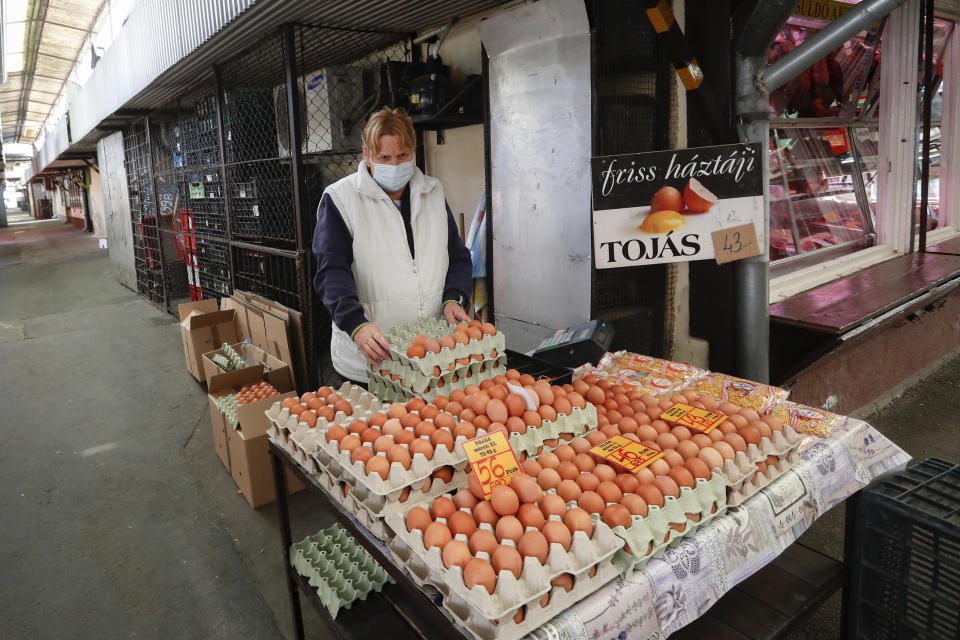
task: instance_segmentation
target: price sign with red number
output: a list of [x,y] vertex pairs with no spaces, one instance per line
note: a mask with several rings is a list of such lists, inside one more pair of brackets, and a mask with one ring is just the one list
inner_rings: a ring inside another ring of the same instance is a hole
[[625,437],[618,435],[605,441],[590,449],[591,452],[634,473],[639,471],[663,456],[662,452]]
[[504,433],[499,431],[468,440],[463,445],[467,458],[479,480],[486,499],[490,499],[493,489],[499,486],[509,484],[510,477],[520,472],[520,464]]
[[721,413],[709,411],[681,403],[677,403],[661,414],[661,420],[670,421],[702,433],[708,433],[727,418]]

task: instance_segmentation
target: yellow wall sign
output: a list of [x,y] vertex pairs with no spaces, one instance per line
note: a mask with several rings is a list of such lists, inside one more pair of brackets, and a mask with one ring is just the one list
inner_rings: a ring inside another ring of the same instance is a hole
[[618,435],[598,444],[589,451],[634,473],[642,469],[663,456],[662,452],[620,435]]
[[509,484],[510,477],[520,472],[520,464],[504,433],[500,431],[470,439],[463,444],[467,458],[479,480],[485,496],[488,500],[495,487]]
[[687,427],[699,432],[708,433],[727,418],[721,413],[709,411],[681,403],[677,403],[660,415],[661,419]]
[[832,21],[840,17],[845,13],[857,5],[835,0],[801,0],[793,11],[794,16],[827,21]]

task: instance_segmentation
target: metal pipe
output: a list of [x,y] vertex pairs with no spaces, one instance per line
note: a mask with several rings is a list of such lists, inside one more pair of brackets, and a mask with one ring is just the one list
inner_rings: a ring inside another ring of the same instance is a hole
[[881,19],[902,4],[906,0],[863,0],[829,25],[809,38],[802,44],[768,67],[763,75],[762,80],[767,91],[771,92],[782,86],[821,59],[853,36]]
[[228,190],[228,181],[226,154],[226,147],[228,140],[226,129],[224,113],[225,107],[225,90],[223,86],[222,69],[220,65],[214,65],[214,77],[216,100],[219,158],[219,166],[221,173],[221,188],[223,192],[225,230],[229,275],[229,283],[231,294],[236,288],[233,251],[231,247],[233,240],[231,223],[232,213],[232,198]]
[[924,29],[924,67],[922,128],[923,134],[922,142],[920,218],[919,225],[919,252],[925,252],[926,248],[929,195],[930,155],[931,145],[931,113],[933,97],[933,76],[934,0],[925,0]]
[[734,363],[736,375],[759,382],[769,382],[770,329],[769,324],[769,179],[769,95],[759,87],[755,80],[766,62],[766,55],[747,57],[735,52],[734,59],[736,78],[735,108],[747,141],[760,143],[762,151],[762,182],[764,221],[763,226],[763,254],[734,262],[734,307],[738,310],[734,327]]
[[747,57],[761,56],[765,54],[797,4],[796,0],[769,0],[759,2],[745,22],[736,46],[738,52]]

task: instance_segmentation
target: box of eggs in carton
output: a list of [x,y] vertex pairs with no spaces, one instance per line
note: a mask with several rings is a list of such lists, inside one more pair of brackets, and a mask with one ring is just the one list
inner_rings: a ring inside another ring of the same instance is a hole
[[492,324],[473,321],[450,326],[441,318],[424,320],[413,324],[391,329],[383,335],[390,345],[390,359],[368,369],[369,390],[382,399],[390,401],[403,401],[415,396],[431,401],[435,397],[472,384],[477,385],[506,371],[505,338]]

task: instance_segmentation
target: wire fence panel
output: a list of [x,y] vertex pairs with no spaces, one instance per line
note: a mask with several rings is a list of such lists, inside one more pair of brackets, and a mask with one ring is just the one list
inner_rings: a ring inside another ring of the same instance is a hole
[[130,207],[134,260],[138,292],[146,299],[159,306],[163,304],[165,298],[160,257],[159,236],[154,215],[153,186],[150,178],[149,155],[146,127],[143,121],[133,123],[123,132],[125,161]]
[[296,258],[269,253],[244,247],[233,247],[234,278],[238,289],[255,293],[296,310],[302,310],[300,290],[300,274],[302,270]]

